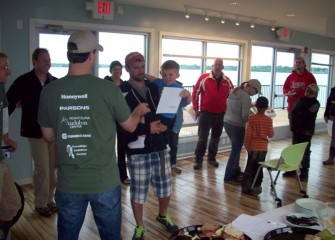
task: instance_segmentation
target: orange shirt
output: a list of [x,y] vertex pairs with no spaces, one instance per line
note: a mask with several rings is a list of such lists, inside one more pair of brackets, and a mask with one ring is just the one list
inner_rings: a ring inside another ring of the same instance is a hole
[[247,151],[267,151],[268,139],[274,136],[273,122],[271,118],[266,116],[263,114],[257,114],[253,115],[249,115],[248,122],[244,141],[244,145]]

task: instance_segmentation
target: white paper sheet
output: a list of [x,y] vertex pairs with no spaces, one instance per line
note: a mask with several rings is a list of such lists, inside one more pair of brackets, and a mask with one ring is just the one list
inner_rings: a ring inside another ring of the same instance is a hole
[[159,104],[156,111],[157,114],[162,113],[167,113],[176,114],[181,100],[180,92],[184,89],[181,88],[165,87],[164,86],[163,91],[160,100]]

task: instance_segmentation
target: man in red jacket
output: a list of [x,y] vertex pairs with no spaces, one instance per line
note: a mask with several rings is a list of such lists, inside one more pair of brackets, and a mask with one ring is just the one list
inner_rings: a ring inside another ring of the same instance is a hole
[[199,139],[195,151],[195,160],[194,169],[201,169],[204,155],[205,155],[207,145],[207,141],[209,134],[210,129],[211,131],[211,136],[208,148],[208,163],[217,168],[219,165],[215,158],[218,150],[218,146],[223,128],[223,120],[227,105],[227,101],[230,91],[234,87],[230,79],[221,72],[224,68],[222,59],[217,58],[212,66],[212,70],[210,73],[202,74],[194,87],[192,95],[192,102],[198,121],[198,133]]
[[283,89],[283,94],[288,97],[287,99],[288,107],[287,105],[288,116],[289,120],[290,118],[290,113],[292,109],[294,102],[305,95],[305,92],[308,86],[313,83],[316,84],[316,80],[312,73],[309,72],[306,68],[306,66],[305,61],[303,57],[296,57],[295,60],[294,69],[290,75],[287,78],[284,84]]

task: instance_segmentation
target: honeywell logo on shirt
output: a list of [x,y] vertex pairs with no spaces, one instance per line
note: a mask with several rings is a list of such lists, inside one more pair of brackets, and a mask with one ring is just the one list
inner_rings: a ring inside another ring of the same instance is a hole
[[86,99],[88,98],[88,94],[78,95],[68,95],[62,94],[61,97],[61,99],[71,99],[75,100],[80,99]]

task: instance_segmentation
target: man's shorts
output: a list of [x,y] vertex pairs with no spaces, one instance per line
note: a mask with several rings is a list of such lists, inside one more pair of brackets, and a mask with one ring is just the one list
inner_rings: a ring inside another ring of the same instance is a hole
[[[165,157],[165,161],[161,161],[159,152],[155,152],[147,154],[128,155],[128,167],[130,175],[131,180],[130,191],[131,196],[131,200],[139,204],[144,204],[146,200],[149,186],[151,182],[154,189],[154,193],[158,198],[162,198],[169,197],[172,191],[172,184],[171,169],[169,155],[167,151],[161,151],[162,155]],[[164,163],[163,169],[161,163]],[[162,170],[166,170],[163,173]]]

